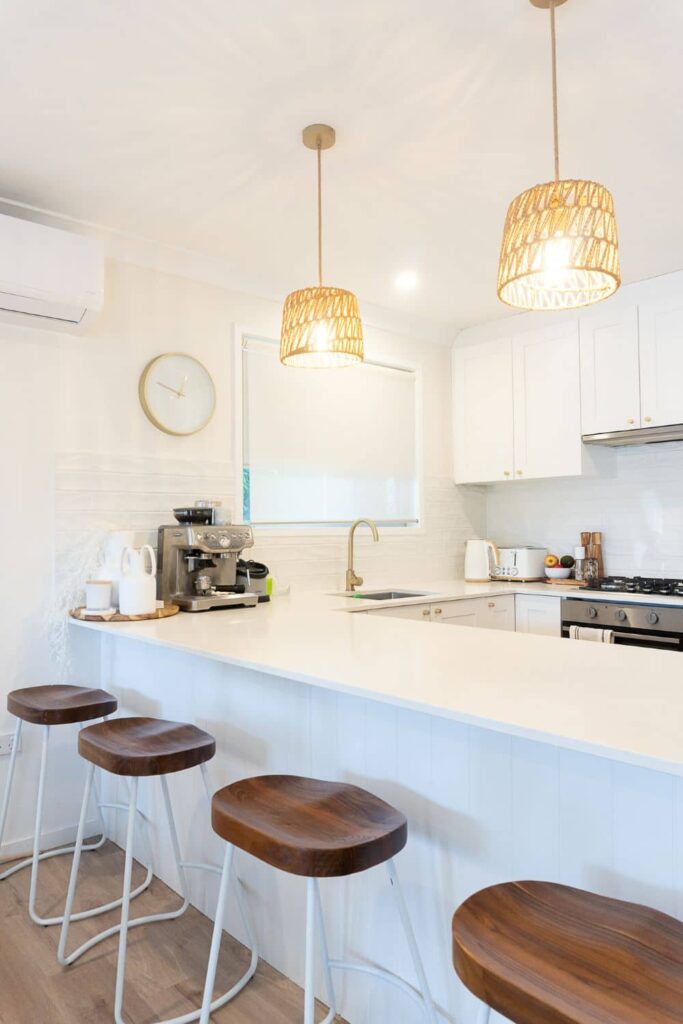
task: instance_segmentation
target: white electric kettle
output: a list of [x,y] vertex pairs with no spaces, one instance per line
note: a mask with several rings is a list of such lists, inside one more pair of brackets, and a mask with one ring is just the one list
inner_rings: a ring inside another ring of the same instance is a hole
[[[148,543],[137,550],[131,547],[125,547],[121,556],[121,574],[119,582],[119,610],[122,615],[145,615],[153,613],[156,609],[156,558],[154,550]],[[147,571],[145,561],[145,552],[149,552],[151,572]]]
[[495,543],[490,540],[473,539],[466,542],[464,574],[466,582],[489,582],[493,570],[500,560],[499,552]]

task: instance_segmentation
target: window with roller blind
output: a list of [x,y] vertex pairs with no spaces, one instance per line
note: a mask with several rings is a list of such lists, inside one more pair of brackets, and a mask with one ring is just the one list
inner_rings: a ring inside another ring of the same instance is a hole
[[418,422],[418,373],[413,369],[370,361],[343,369],[297,369],[280,365],[278,342],[245,336],[241,353],[242,391],[242,477],[244,521],[263,527],[330,527],[347,525],[360,516],[370,517],[380,525],[409,528],[419,525]]

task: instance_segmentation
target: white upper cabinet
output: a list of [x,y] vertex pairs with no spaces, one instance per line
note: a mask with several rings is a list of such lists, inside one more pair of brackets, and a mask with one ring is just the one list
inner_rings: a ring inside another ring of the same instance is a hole
[[642,426],[649,427],[683,423],[683,331],[683,294],[674,298],[642,304],[639,308],[640,326],[640,359]]
[[581,317],[580,328],[582,432],[587,435],[599,433],[633,430],[641,427],[641,409],[640,384],[638,307],[614,308],[609,305],[597,308],[595,312]]
[[453,359],[454,430],[454,466],[456,483],[480,483],[511,479],[513,474],[513,416],[512,347],[510,338],[455,349]]
[[566,322],[517,335],[513,342],[514,431],[515,477],[521,479],[580,475],[583,470],[581,431],[579,340],[577,321]]

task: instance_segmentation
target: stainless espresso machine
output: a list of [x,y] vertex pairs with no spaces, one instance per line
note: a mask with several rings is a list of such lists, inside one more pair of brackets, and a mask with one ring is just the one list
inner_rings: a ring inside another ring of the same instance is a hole
[[185,611],[197,612],[239,606],[255,606],[259,600],[257,594],[245,593],[244,584],[237,583],[237,561],[242,551],[254,545],[252,529],[247,525],[214,525],[210,523],[193,523],[185,522],[160,527],[158,533],[158,558],[157,597],[167,604],[175,604]]

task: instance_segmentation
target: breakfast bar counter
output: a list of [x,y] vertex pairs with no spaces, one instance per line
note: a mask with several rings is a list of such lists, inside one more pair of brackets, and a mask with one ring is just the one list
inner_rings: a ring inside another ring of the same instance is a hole
[[[673,652],[612,646],[485,629],[454,628],[363,613],[374,603],[340,595],[306,594],[275,598],[269,605],[137,623],[73,623],[74,681],[103,686],[118,696],[123,712],[192,722],[216,736],[219,753],[209,767],[215,788],[248,774],[287,773],[358,783],[400,808],[409,818],[409,842],[398,863],[434,994],[445,1021],[471,1024],[477,1005],[456,979],[450,963],[449,923],[454,908],[477,888],[511,878],[551,879],[683,915],[683,669]],[[323,891],[331,945],[415,980],[381,879],[370,872]],[[249,857],[238,858],[253,905],[264,957],[290,977],[301,983],[304,965],[299,945],[286,937],[303,929],[304,894],[296,879],[263,868]],[[340,1011],[351,1024],[421,1023],[420,1009],[399,993],[354,976],[343,982]],[[187,772],[172,781],[189,850],[202,860],[214,848],[208,825],[201,823],[200,792]],[[522,592],[558,595],[555,586],[445,583],[413,588],[429,593],[413,600],[441,600]],[[152,829],[157,875],[176,886],[159,815],[159,829]],[[191,899],[206,913],[215,905],[215,890],[194,879]],[[152,789],[143,809],[156,824],[160,804]],[[238,915],[228,913],[228,930],[245,940]]]
[[[77,622],[79,627],[252,670],[517,736],[683,775],[683,671],[672,652],[598,645],[494,630],[431,628],[431,624],[356,614],[378,608],[376,601],[315,593],[276,599],[255,609],[234,609],[222,613],[184,614],[162,621],[121,623]],[[544,584],[474,584],[439,582],[413,588],[422,592],[418,597],[391,602],[395,606],[419,602],[522,593],[555,597]],[[572,597],[584,596],[574,588],[551,588]]]

